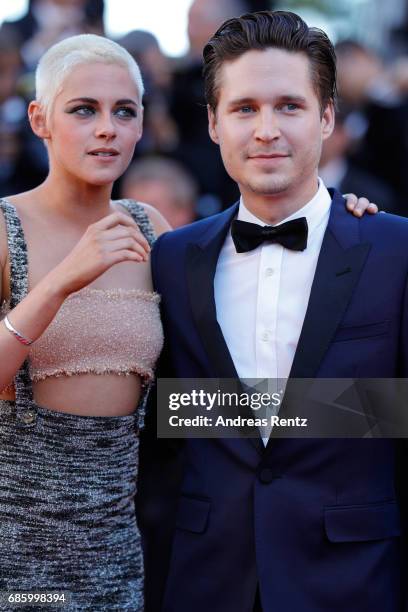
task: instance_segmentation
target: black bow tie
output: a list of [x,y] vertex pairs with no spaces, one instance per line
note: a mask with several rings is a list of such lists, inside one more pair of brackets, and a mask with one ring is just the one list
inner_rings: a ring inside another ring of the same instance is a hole
[[304,251],[307,245],[308,227],[306,218],[303,217],[289,221],[277,226],[263,226],[238,220],[232,221],[231,228],[231,235],[238,253],[251,251],[266,241],[273,243],[278,243],[289,250]]

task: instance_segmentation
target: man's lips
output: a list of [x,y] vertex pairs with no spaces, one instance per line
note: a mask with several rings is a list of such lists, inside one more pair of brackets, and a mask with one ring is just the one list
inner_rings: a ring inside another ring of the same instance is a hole
[[285,153],[269,153],[271,154],[265,153],[259,153],[255,154],[250,154],[248,157],[251,159],[273,159],[284,158],[289,157],[289,154]]

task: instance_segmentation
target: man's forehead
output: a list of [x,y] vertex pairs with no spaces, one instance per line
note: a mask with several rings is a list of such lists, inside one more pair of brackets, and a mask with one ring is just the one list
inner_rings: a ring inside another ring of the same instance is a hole
[[228,59],[222,63],[221,68],[224,72],[233,72],[246,69],[255,70],[261,72],[270,72],[278,70],[287,70],[288,66],[295,69],[307,71],[310,63],[306,54],[302,51],[291,51],[275,47],[268,47],[264,49],[253,49],[246,51],[236,58]]
[[298,95],[297,89],[307,87],[311,92],[313,88],[311,78],[310,62],[306,54],[299,52],[291,52],[281,49],[270,48],[263,50],[249,50],[237,58],[223,62],[217,76],[217,83],[220,90],[225,90],[228,96],[250,97],[255,94],[257,88],[266,88],[273,90],[282,88],[291,90],[291,95]]

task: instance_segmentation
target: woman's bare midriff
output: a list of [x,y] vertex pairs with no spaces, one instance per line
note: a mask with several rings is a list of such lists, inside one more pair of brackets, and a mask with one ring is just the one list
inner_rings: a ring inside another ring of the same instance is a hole
[[[80,374],[71,376],[51,377],[33,384],[34,400],[38,405],[48,409],[83,416],[125,416],[134,413],[141,397],[142,385],[140,377],[135,374],[126,375],[108,374],[101,375],[91,374]],[[15,392],[2,392],[0,396],[0,400],[15,401]]]

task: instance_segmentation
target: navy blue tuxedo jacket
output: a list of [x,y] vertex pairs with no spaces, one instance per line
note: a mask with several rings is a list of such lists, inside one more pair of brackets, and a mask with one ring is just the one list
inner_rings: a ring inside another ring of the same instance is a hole
[[[404,466],[405,442],[385,439],[271,439],[265,449],[260,439],[189,439],[184,442],[184,468],[162,610],[171,612],[250,612],[258,585],[264,612],[395,612],[405,609],[404,578],[404,492],[408,479]],[[307,310],[290,377],[406,377],[408,338],[407,282],[408,266],[408,221],[388,214],[367,215],[359,219],[346,212],[343,198],[335,191],[329,221],[320,254]],[[181,377],[236,377],[236,372],[216,317],[213,283],[218,256],[237,208],[237,204],[220,214],[161,236],[152,251],[154,286],[161,295],[169,370],[164,363],[160,374]]]

